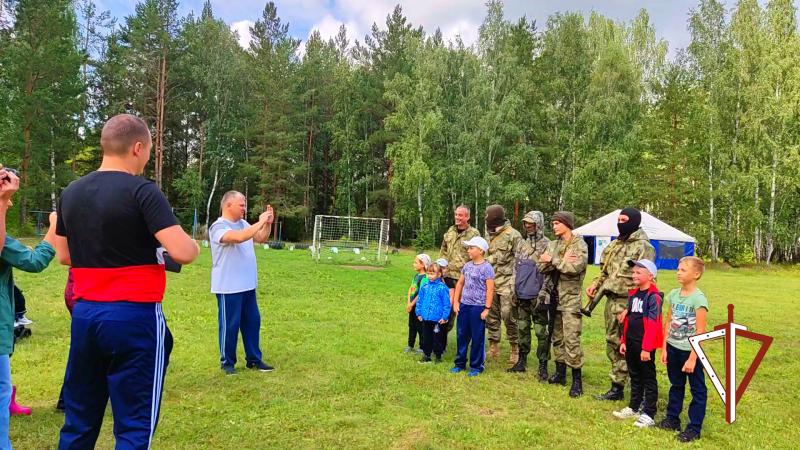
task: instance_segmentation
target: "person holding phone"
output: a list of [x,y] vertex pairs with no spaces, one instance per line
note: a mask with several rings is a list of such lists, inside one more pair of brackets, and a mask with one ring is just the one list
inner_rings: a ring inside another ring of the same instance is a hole
[[274,210],[268,205],[255,224],[251,225],[245,219],[247,211],[245,196],[236,191],[228,191],[223,196],[221,202],[221,216],[209,228],[212,258],[211,292],[216,295],[218,304],[218,326],[221,369],[228,375],[235,375],[236,353],[238,335],[241,331],[245,351],[246,367],[264,372],[270,372],[275,369],[264,362],[260,346],[260,331],[261,319],[256,299],[257,271],[254,243],[263,243],[268,240],[274,220]]

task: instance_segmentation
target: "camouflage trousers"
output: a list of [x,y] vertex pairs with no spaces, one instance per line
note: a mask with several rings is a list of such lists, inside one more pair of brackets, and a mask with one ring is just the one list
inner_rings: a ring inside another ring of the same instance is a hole
[[536,300],[518,300],[516,311],[516,321],[518,333],[519,350],[521,354],[526,354],[530,353],[532,347],[531,326],[532,324],[537,340],[536,356],[539,361],[548,361],[550,358],[550,336],[551,332],[550,325],[550,313],[549,309],[540,309],[536,307],[537,303]]
[[556,310],[552,338],[552,342],[555,361],[564,363],[571,368],[581,368],[583,364],[583,358],[584,354],[582,349],[580,340],[582,329],[582,316],[580,312],[566,311]]
[[609,375],[613,384],[625,385],[628,379],[628,370],[625,356],[620,354],[620,341],[623,330],[623,325],[617,319],[617,315],[627,307],[627,297],[613,297],[606,300],[604,315],[606,334],[606,353],[611,365],[611,369]]
[[501,322],[505,324],[507,338],[510,344],[516,345],[518,341],[518,337],[517,326],[514,312],[517,304],[516,297],[512,294],[498,294],[496,293],[490,310],[486,319],[486,326],[489,342],[500,342],[501,338]]

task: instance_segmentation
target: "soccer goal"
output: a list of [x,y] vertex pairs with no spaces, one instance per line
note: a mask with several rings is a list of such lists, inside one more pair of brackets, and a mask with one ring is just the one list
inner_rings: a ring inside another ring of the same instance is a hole
[[385,264],[388,258],[389,226],[389,219],[317,215],[315,221],[311,251],[315,261],[332,262],[347,264]]

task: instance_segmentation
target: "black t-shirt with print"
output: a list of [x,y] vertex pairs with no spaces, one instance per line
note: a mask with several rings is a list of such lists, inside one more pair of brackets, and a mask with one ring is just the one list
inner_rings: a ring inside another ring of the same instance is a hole
[[628,298],[628,322],[626,338],[626,342],[636,342],[641,344],[644,336],[644,314],[643,307],[649,294],[648,290],[641,290],[641,289]]

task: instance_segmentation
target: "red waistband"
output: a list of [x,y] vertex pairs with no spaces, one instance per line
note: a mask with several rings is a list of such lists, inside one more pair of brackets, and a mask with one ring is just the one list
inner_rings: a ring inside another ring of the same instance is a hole
[[74,279],[74,298],[103,302],[124,301],[148,303],[158,303],[162,301],[166,285],[166,278],[164,266],[159,264],[153,265],[131,266],[115,268],[72,268]]

